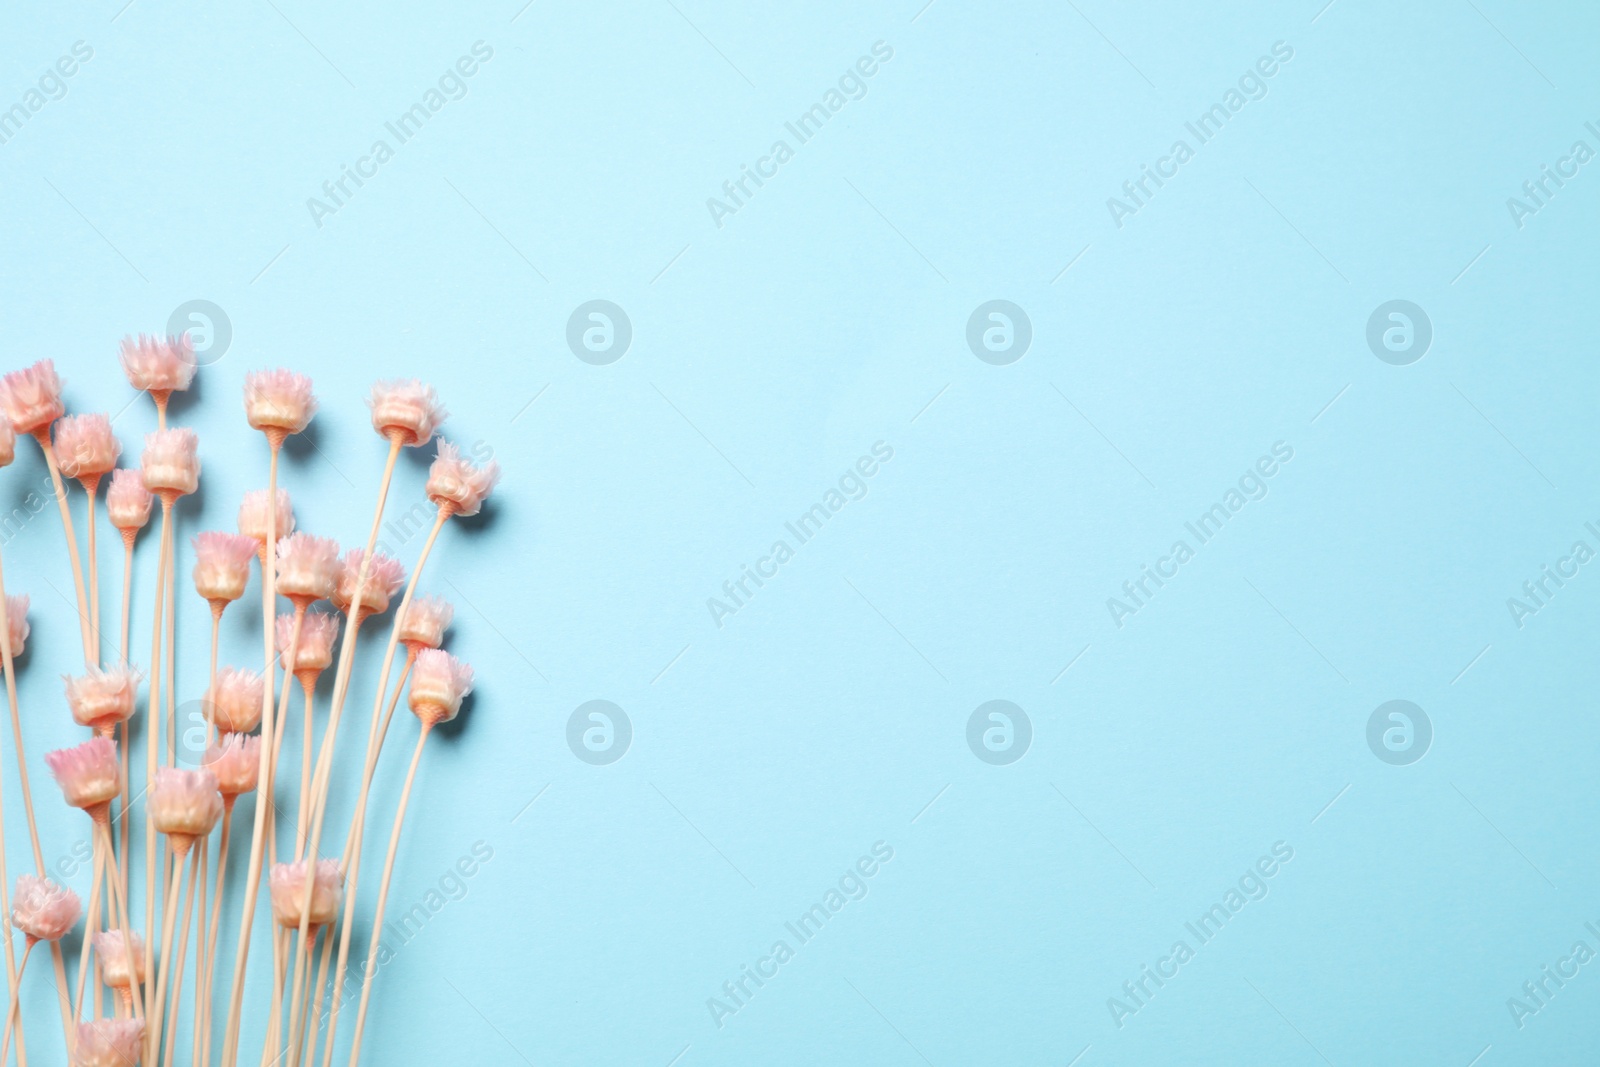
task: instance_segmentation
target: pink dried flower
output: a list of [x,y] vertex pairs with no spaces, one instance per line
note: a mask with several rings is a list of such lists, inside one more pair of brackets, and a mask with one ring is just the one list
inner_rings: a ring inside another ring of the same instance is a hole
[[15,445],[16,435],[15,430],[8,418],[0,415],[0,467],[8,466],[15,460]]
[[478,513],[483,502],[500,478],[500,467],[493,460],[481,468],[475,467],[461,456],[457,447],[450,443],[441,441],[426,483],[426,494],[439,508],[460,516],[471,516]]
[[445,632],[453,620],[453,606],[441,596],[425,596],[413,600],[407,607],[402,619],[398,638],[413,654],[424,648],[436,649],[441,646]]
[[62,790],[66,802],[73,807],[88,811],[106,806],[121,792],[122,778],[115,742],[106,737],[97,737],[77,746],[45,753],[44,758],[48,768]]
[[[239,510],[238,525],[240,534],[252,538],[262,545],[268,540],[268,490],[255,490],[245,494]],[[290,535],[295,523],[288,490],[280,488],[277,492],[275,508],[276,535],[273,541],[281,541]]]
[[47,879],[31,875],[21,875],[17,880],[12,901],[11,921],[13,926],[22,931],[30,941],[56,941],[70,931],[82,914],[81,902],[76,893]]
[[289,646],[294,636],[294,613],[281,613],[276,620],[276,634],[280,665],[294,673],[308,672],[319,673],[329,668],[333,664],[334,646],[339,629],[339,616],[326,612],[311,610],[306,613],[302,621],[298,644],[292,670],[288,661]]
[[386,438],[399,437],[403,445],[416,447],[429,441],[438,425],[447,415],[433,387],[414,379],[375,382],[368,401],[375,430]]
[[154,431],[146,435],[146,445],[141,461],[145,487],[159,496],[192,494],[199,486],[200,464],[197,454],[197,435],[189,427]]
[[172,392],[189,389],[197,369],[192,344],[186,333],[180,337],[141,336],[124,338],[121,344],[120,358],[128,380],[134,389],[150,392],[161,404]]
[[130,469],[118,469],[113,472],[111,483],[106,495],[107,510],[112,525],[123,532],[125,539],[129,539],[148,523],[154,499],[141,474]]
[[[274,914],[281,927],[294,928],[299,926],[306,903],[307,862],[301,861],[294,863],[280,863],[273,866],[269,878],[271,901]],[[315,927],[330,924],[335,920],[342,900],[343,881],[339,863],[332,858],[317,861],[311,881],[310,924]]]
[[114,1019],[106,1018],[78,1024],[77,1039],[71,1054],[71,1067],[138,1067],[145,1040],[145,1022],[141,1019]]
[[282,369],[247,374],[244,389],[244,399],[248,422],[255,429],[270,433],[289,434],[298,433],[305,429],[318,407],[309,377]]
[[276,581],[277,592],[293,601],[306,603],[331,597],[337,588],[338,572],[338,543],[332,539],[319,537],[298,531],[279,542]]
[[[361,592],[361,612],[365,617],[381,614],[388,609],[391,599],[404,581],[404,568],[398,561],[380,553],[374,553]],[[340,611],[348,613],[355,597],[365,553],[359,549],[351,549],[339,564],[336,590],[330,599]]]
[[225,667],[218,672],[214,685],[208,690],[207,699],[214,722],[219,730],[231,733],[245,733],[255,729],[262,720],[265,683],[262,674],[250,670]]
[[50,359],[38,361],[29,367],[6,374],[0,380],[0,411],[8,418],[16,433],[36,435],[47,430],[50,424],[63,415],[64,409],[61,399],[61,382]]
[[60,472],[66,477],[77,479],[85,485],[95,484],[114,469],[121,452],[121,446],[113,432],[109,417],[103,414],[66,416],[56,423],[54,445]]
[[129,989],[136,982],[142,984],[146,976],[144,960],[145,947],[143,938],[136,932],[132,932],[127,944],[131,949],[125,948],[124,934],[119,928],[96,932],[92,936],[93,946],[97,957],[102,981],[106,986],[116,989]]
[[230,603],[242,597],[248,584],[251,562],[257,554],[258,542],[251,537],[223,532],[206,532],[198,535],[193,541],[197,559],[193,574],[196,589],[201,597],[216,606],[220,603]]
[[91,665],[83,676],[65,676],[66,698],[74,721],[108,736],[114,726],[131,718],[135,711],[136,694],[140,676],[136,670],[128,667],[100,669]]
[[208,747],[203,758],[203,766],[215,776],[218,790],[225,799],[254,791],[257,787],[259,779],[260,736],[233,733],[222,735],[219,743]]
[[472,691],[473,673],[472,668],[452,655],[436,649],[426,649],[418,653],[412,672],[408,699],[411,710],[423,721],[432,724],[452,720],[458,714],[463,698]]
[[223,815],[223,804],[216,777],[210,769],[189,770],[173,767],[158,767],[148,795],[149,810],[156,830],[180,840],[174,843],[181,847],[182,839],[190,839],[207,835]]
[[31,630],[28,619],[30,601],[27,593],[6,596],[6,625],[13,658],[19,658],[23,653]]

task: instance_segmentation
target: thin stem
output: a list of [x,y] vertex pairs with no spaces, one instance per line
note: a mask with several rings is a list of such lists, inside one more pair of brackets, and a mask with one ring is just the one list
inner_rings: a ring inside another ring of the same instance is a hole
[[[168,1036],[162,1062],[164,1067],[170,1067],[177,1038],[182,993],[190,928],[194,915],[196,884],[204,879],[203,849],[195,848],[192,856],[181,923],[181,932],[177,949],[176,968],[170,1002],[168,1006],[169,1018],[165,1026]],[[181,869],[176,872],[181,879]]]
[[90,601],[90,624],[95,663],[101,663],[100,605],[96,537],[97,492],[99,481],[98,477],[83,482],[87,497],[87,529],[88,585]]
[[[3,1039],[0,1039],[0,1065],[4,1065],[8,1053],[13,1020],[20,1019],[18,1004],[20,992],[20,982],[13,985],[10,1002],[7,1013],[7,1019]],[[29,936],[26,941],[26,946],[22,955],[19,973],[19,980],[34,946],[38,942]]]
[[154,986],[155,996],[154,1007],[147,1019],[145,1062],[153,1065],[161,1046],[166,1015],[167,993],[176,961],[172,954],[179,891],[183,881],[183,871],[188,855],[189,848],[184,846],[168,848],[172,859],[170,879],[163,907],[163,942]]
[[[96,847],[93,851],[93,879],[80,952],[77,993],[75,1000],[74,1023],[82,1022],[89,966],[89,957],[93,930],[96,926],[104,871],[102,861],[102,850]],[[0,1056],[0,1065],[4,1065],[4,1059]]]
[[[148,991],[148,982],[140,983],[137,977],[139,973],[134,957],[130,915],[125,893],[114,878],[110,883],[115,915],[121,926],[126,969],[130,979],[130,991],[131,1009],[135,1017],[145,1018],[148,1014],[145,998]],[[109,818],[96,815],[94,822],[94,845],[97,850],[104,848],[108,858],[111,853],[111,838]],[[139,987],[138,995],[133,995],[133,987]],[[102,858],[103,865],[110,861]]]
[[[160,709],[163,621],[170,526],[171,506],[163,499],[155,602],[152,629],[152,647],[146,721],[146,789],[155,781],[160,743],[161,725]],[[155,944],[158,936],[156,924],[156,903],[158,879],[165,876],[165,865],[157,862],[157,834],[155,830],[151,805],[145,803],[145,972],[148,977],[155,972]]]
[[201,1032],[204,1016],[204,1007],[209,995],[209,963],[206,920],[208,913],[207,899],[209,876],[209,837],[202,837],[199,842],[196,869],[190,876],[198,882],[198,899],[196,941],[195,978],[193,1004],[193,1041],[191,1053],[191,1067],[200,1067]]
[[[125,722],[119,726],[120,733],[119,754],[122,764],[122,788],[120,800],[120,850],[115,850],[118,856],[117,864],[122,889],[125,895],[129,881],[129,868],[131,851],[130,770],[130,757],[132,734],[131,723]],[[125,543],[123,589],[120,626],[119,664],[124,667],[128,666],[130,647],[130,631],[134,553],[134,535],[129,532],[124,534]]]
[[[317,1020],[320,1016],[333,943],[333,929],[323,926],[323,945],[315,980],[306,990],[306,1003],[302,1011],[302,1021],[303,1039],[296,1042],[292,1067],[298,1067],[302,1063],[309,1064],[313,1056],[317,1026]],[[311,1014],[314,1008],[317,1014]]]
[[76,536],[68,505],[67,494],[50,440],[48,427],[38,431],[33,435],[42,450],[53,486],[68,547],[73,573],[82,640],[86,666],[96,662],[95,650],[91,638],[90,617],[84,574]]
[[[215,600],[212,604],[212,621],[207,694],[213,692],[216,684],[218,669],[218,653],[221,623],[225,602]],[[204,702],[205,710],[207,745],[214,744],[217,738],[213,709],[209,699]]]
[[202,1042],[200,1055],[194,1060],[196,1067],[211,1064],[212,1008],[214,997],[214,975],[219,925],[229,850],[232,818],[236,797],[225,796],[216,872],[215,891],[207,939],[207,961],[204,985],[206,992],[203,1009]]

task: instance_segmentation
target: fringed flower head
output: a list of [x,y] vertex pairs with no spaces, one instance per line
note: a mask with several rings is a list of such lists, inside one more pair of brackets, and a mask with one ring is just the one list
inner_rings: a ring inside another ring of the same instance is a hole
[[444,635],[453,618],[453,606],[441,596],[424,596],[411,601],[402,617],[399,632],[399,640],[413,654],[425,649],[438,649],[442,644]]
[[333,539],[318,537],[298,531],[279,542],[276,578],[276,592],[297,603],[307,603],[332,597],[337,587],[339,546]]
[[[255,490],[245,494],[239,510],[238,519],[239,534],[253,538],[260,545],[267,543],[269,531],[268,518],[268,490]],[[274,518],[276,527],[275,543],[288,537],[295,526],[295,522],[288,491],[281,488],[277,490]]]
[[281,666],[297,675],[306,672],[318,675],[333,664],[335,642],[339,631],[339,616],[321,611],[311,610],[304,615],[293,665],[289,664],[289,648],[294,636],[294,613],[279,614],[276,620],[277,647]]
[[244,401],[248,422],[252,428],[263,431],[280,442],[285,435],[299,433],[305,429],[318,407],[309,377],[282,369],[247,373],[244,389]]
[[197,369],[192,343],[186,333],[179,337],[139,336],[126,338],[122,341],[120,355],[123,368],[131,385],[138,390],[150,392],[159,404],[164,404],[173,391],[187,390],[191,384]]
[[193,577],[197,593],[216,608],[242,598],[248,584],[251,562],[257,554],[258,542],[249,536],[220,532],[206,532],[199,535],[192,541],[197,554]]
[[128,469],[118,469],[113,472],[111,483],[106,495],[107,510],[112,525],[122,533],[126,542],[131,544],[132,539],[148,522],[151,513],[154,497],[145,483],[141,473]]
[[154,431],[146,435],[146,445],[141,459],[144,482],[150,491],[164,499],[191,494],[199,487],[200,463],[197,453],[197,434],[189,427]]
[[419,653],[413,666],[408,697],[411,710],[427,724],[433,725],[454,719],[458,713],[463,699],[472,691],[473,670],[454,656],[436,649],[425,649]]
[[215,776],[218,791],[226,799],[254,791],[259,782],[260,736],[236,734],[223,734],[219,743],[208,747],[203,758],[203,767]]
[[121,792],[122,778],[115,743],[107,737],[98,737],[77,746],[45,753],[44,760],[70,806],[92,812],[103,811]]
[[500,468],[494,460],[479,469],[462,457],[457,446],[441,440],[426,483],[426,494],[443,511],[462,516],[471,516],[478,513],[484,501],[500,478]]
[[265,682],[262,674],[250,670],[225,667],[218,672],[215,682],[208,691],[207,699],[214,722],[219,730],[230,733],[246,733],[255,729],[261,722],[265,692]]
[[17,880],[12,900],[11,923],[32,941],[57,941],[72,929],[83,912],[79,897],[70,889],[45,879],[31,875],[21,875]]
[[124,942],[124,933],[119,928],[95,932],[92,937],[93,946],[99,963],[101,979],[106,986],[121,990],[130,989],[134,983],[142,984],[146,976],[144,958],[145,946],[143,938],[137,932],[131,932],[128,941]]
[[15,450],[16,432],[9,419],[0,414],[0,467],[8,466],[15,460]]
[[71,1067],[138,1067],[145,1040],[145,1022],[141,1019],[114,1019],[106,1018],[78,1024],[77,1039],[71,1054]]
[[223,803],[216,776],[209,769],[189,770],[173,767],[158,767],[148,794],[149,811],[156,830],[171,837],[175,848],[184,849],[193,839],[207,835],[223,815]]
[[100,669],[90,665],[83,676],[65,676],[66,698],[74,721],[108,737],[115,726],[130,719],[135,711],[136,694],[140,676],[136,670],[127,667]]
[[398,437],[403,445],[414,447],[424,444],[432,437],[437,426],[447,415],[433,387],[414,379],[375,382],[368,400],[374,428],[379,434],[391,440]]
[[0,380],[0,410],[10,422],[16,433],[37,435],[48,430],[49,425],[65,413],[61,398],[61,383],[51,360],[45,359],[21,370],[5,374]]
[[[279,925],[288,928],[298,928],[306,905],[307,861],[280,863],[272,867],[269,879],[272,909]],[[310,890],[310,923],[313,927],[331,924],[335,919],[342,901],[343,881],[339,861],[332,859],[323,859],[316,862]]]
[[[404,581],[404,570],[399,561],[379,553],[374,553],[361,589],[360,606],[362,615],[368,617],[381,614],[387,610],[394,595]],[[365,554],[363,550],[351,549],[339,564],[336,590],[330,599],[340,611],[348,613],[355,599]]]
[[30,602],[28,594],[18,594],[5,597],[5,622],[12,655],[14,659],[21,656],[25,650],[26,642],[31,630],[28,620]]
[[86,486],[97,485],[102,478],[113,470],[121,453],[121,444],[114,435],[109,417],[103,414],[65,416],[56,423],[54,445],[60,474],[76,479]]

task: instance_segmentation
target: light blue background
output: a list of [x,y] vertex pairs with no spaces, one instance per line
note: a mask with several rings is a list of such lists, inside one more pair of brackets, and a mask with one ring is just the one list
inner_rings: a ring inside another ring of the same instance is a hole
[[[198,297],[225,308],[235,339],[178,419],[201,430],[207,489],[182,531],[230,525],[239,494],[264,482],[262,449],[238,416],[245,371],[280,364],[311,372],[324,405],[314,449],[296,449],[285,473],[304,527],[354,543],[364,536],[382,453],[359,400],[377,376],[423,375],[445,394],[454,438],[491,449],[507,473],[490,521],[450,528],[423,584],[459,605],[451,647],[479,670],[465,726],[427,755],[393,893],[408,908],[479,840],[495,855],[381,975],[366,1061],[597,1064],[1026,1063],[1539,1064],[1579,1062],[1600,1036],[1600,964],[1590,964],[1520,1030],[1506,1003],[1600,921],[1594,764],[1600,580],[1587,567],[1519,629],[1505,603],[1598,521],[1593,306],[1600,179],[1593,163],[1519,230],[1505,203],[1600,119],[1591,7],[1478,0],[1188,4],[828,3],[778,8],[707,1],[343,6],[256,0],[235,9],[99,0],[3,17],[0,105],[8,106],[79,39],[95,56],[0,152],[0,285],[10,366],[55,357],[77,411],[127,403],[114,345]],[[37,636],[24,681],[31,758],[77,738],[58,697],[75,641],[58,526],[48,512],[5,545],[10,585],[34,594]],[[880,839],[895,859],[737,1014],[715,1026],[706,1003]],[[721,629],[705,604],[879,440],[895,458]],[[1105,604],[1279,440],[1295,458],[1121,629]],[[1120,1029],[1106,1004],[1278,840],[1295,859]],[[480,39],[494,59],[320,229],[305,205]],[[879,40],[894,59],[720,229],[705,205]],[[1280,40],[1294,58],[1121,229],[1105,204]],[[964,741],[970,712],[989,699],[1014,700],[1032,719],[1032,749],[1009,767],[980,763]],[[1400,697],[1426,709],[1433,749],[1410,767],[1380,763],[1364,739],[1372,709]],[[1367,316],[1396,297],[1424,307],[1435,335],[1421,362],[1391,367],[1366,347]],[[579,362],[564,339],[572,309],[596,297],[625,307],[634,342],[614,365]],[[627,709],[633,747],[609,767],[582,763],[566,745],[567,716],[596,697]],[[971,310],[994,298],[1026,309],[1033,345],[1009,367],[980,362],[964,342]],[[380,862],[410,720],[385,766],[368,870]],[[184,694],[199,695],[204,615],[185,600]],[[258,663],[253,598],[228,618],[228,655]],[[81,827],[40,791],[47,833],[61,851]],[[25,998],[42,1056],[53,1006],[42,983]],[[41,476],[32,446],[4,481],[18,497]],[[131,454],[152,416],[141,400],[117,424]],[[417,500],[424,470],[405,464],[395,502]]]

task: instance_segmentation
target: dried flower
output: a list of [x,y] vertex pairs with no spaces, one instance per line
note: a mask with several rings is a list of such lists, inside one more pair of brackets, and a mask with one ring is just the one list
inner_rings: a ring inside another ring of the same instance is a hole
[[413,654],[425,648],[437,649],[441,646],[445,632],[449,627],[453,618],[453,606],[441,596],[425,596],[414,600],[408,605],[402,619],[398,638]]
[[177,428],[155,431],[146,435],[146,445],[141,461],[145,486],[159,496],[192,494],[198,488],[200,464],[197,454],[197,436],[191,428]]
[[180,337],[141,336],[136,339],[129,337],[122,340],[120,355],[125,374],[134,389],[150,392],[160,404],[174,391],[189,389],[197,368],[192,344],[186,333]]
[[339,544],[334,539],[318,537],[298,531],[279,542],[276,581],[276,592],[298,603],[331,598],[337,586]]
[[246,374],[244,398],[248,422],[255,429],[270,433],[288,434],[299,433],[305,429],[318,407],[309,377],[281,369]]
[[70,931],[82,914],[81,902],[76,893],[47,879],[31,875],[21,875],[17,880],[12,900],[11,923],[32,941],[56,941]]
[[[361,592],[361,610],[364,617],[381,614],[388,609],[391,599],[404,581],[404,568],[398,561],[380,553],[374,553]],[[357,586],[360,581],[362,564],[366,557],[363,550],[351,549],[340,563],[337,575],[337,587],[330,600],[340,611],[348,613],[355,598]]]
[[289,646],[294,636],[294,613],[281,613],[276,620],[276,634],[280,665],[294,673],[308,672],[319,673],[329,668],[333,664],[334,646],[339,628],[339,616],[326,612],[311,610],[303,618],[293,666],[288,663]]
[[432,724],[452,720],[458,714],[462,700],[472,690],[473,670],[454,656],[436,649],[426,649],[418,653],[412,671],[408,699],[411,710],[423,721]]
[[258,541],[243,535],[220,532],[206,532],[198,535],[193,541],[197,560],[193,573],[195,587],[200,596],[215,605],[231,603],[244,595],[250,575],[250,565],[258,550]]
[[98,959],[102,983],[114,989],[129,989],[136,982],[142,984],[146,976],[144,960],[145,945],[142,937],[136,932],[130,932],[131,953],[125,946],[123,930],[115,929],[98,931],[92,935],[93,946]]
[[128,540],[148,523],[154,499],[141,474],[129,469],[118,469],[113,472],[111,484],[106,495],[107,510],[112,525],[121,531]]
[[461,456],[457,446],[441,440],[426,483],[426,494],[439,508],[460,516],[471,516],[478,513],[484,501],[500,478],[500,468],[493,460],[481,468],[475,467]]
[[16,435],[15,430],[8,418],[0,415],[0,467],[8,466],[15,460],[15,445]]
[[[264,545],[268,538],[268,490],[255,490],[245,494],[238,513],[238,526],[240,534],[251,538]],[[275,512],[276,534],[274,541],[281,541],[289,536],[295,524],[288,490],[279,488],[276,495]]]
[[6,374],[0,380],[0,411],[7,417],[16,433],[35,435],[47,430],[50,424],[63,415],[64,409],[61,399],[61,382],[50,359],[38,361],[29,367]]
[[120,794],[122,779],[116,744],[108,738],[97,737],[77,746],[45,753],[44,758],[48,768],[62,790],[65,800],[70,806],[88,811],[102,809]]
[[265,681],[262,674],[250,670],[225,667],[218,672],[215,682],[208,691],[207,698],[213,720],[219,730],[231,733],[244,733],[254,730],[261,722],[265,692]]
[[86,486],[96,483],[114,469],[121,452],[121,445],[113,433],[109,417],[103,414],[89,414],[63,417],[55,424],[55,450],[60,473],[66,477],[77,479]]
[[387,438],[399,437],[403,445],[416,447],[429,441],[438,425],[447,415],[433,387],[414,379],[375,382],[368,401],[375,430]]
[[6,596],[6,623],[13,659],[20,657],[25,650],[26,643],[31,631],[28,619],[30,601],[27,593]]
[[150,813],[156,830],[180,840],[174,844],[181,846],[182,840],[205,836],[216,824],[224,811],[216,777],[209,769],[189,770],[172,767],[158,767],[148,795]]
[[78,1024],[77,1039],[71,1054],[71,1067],[138,1067],[145,1039],[145,1022],[141,1019],[111,1019],[107,1018]]
[[[295,928],[299,926],[306,902],[307,861],[273,865],[269,878],[271,901],[274,914],[281,927]],[[310,910],[310,924],[316,927],[334,922],[342,901],[343,881],[339,863],[332,858],[317,861],[312,879]]]
[[128,667],[100,669],[91,665],[83,676],[65,676],[66,697],[74,722],[107,735],[114,726],[131,718],[134,714],[139,672]]
[[208,747],[203,758],[203,766],[215,776],[218,790],[225,799],[254,791],[257,787],[259,779],[260,736],[232,733],[222,735],[219,743]]

